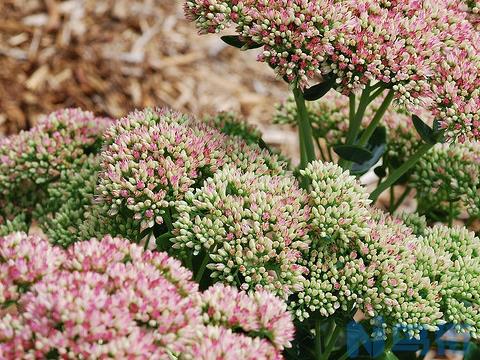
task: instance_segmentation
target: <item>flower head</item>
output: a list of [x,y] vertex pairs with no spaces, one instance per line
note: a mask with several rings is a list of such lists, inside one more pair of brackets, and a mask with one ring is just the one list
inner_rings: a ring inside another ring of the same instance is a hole
[[222,284],[216,284],[202,293],[202,305],[204,313],[205,323],[213,325],[221,325],[232,328],[240,329],[245,333],[260,334],[264,337],[270,340],[275,347],[280,350],[290,346],[290,342],[293,338],[294,330],[291,317],[286,308],[286,304],[281,300],[270,293],[263,290],[249,294],[231,287],[228,287]]
[[480,330],[478,325],[480,322],[480,239],[473,233],[461,227],[449,228],[442,225],[438,225],[427,230],[422,238],[422,242],[417,255],[419,266],[427,277],[437,284],[440,295],[438,299],[445,321],[454,325],[457,331],[470,333],[473,338],[480,338]]
[[[422,329],[433,330],[441,323],[441,313],[436,302],[438,290],[422,272],[416,268],[414,251],[417,247],[418,240],[402,222],[387,216],[376,210],[370,209],[370,217],[365,220],[365,227],[368,231],[351,235],[347,244],[338,237],[330,242],[319,242],[317,246],[313,237],[310,253],[303,258],[302,265],[309,269],[304,284],[304,290],[295,295],[290,304],[291,311],[300,319],[308,317],[317,311],[321,316],[331,316],[338,312],[348,315],[358,309],[364,313],[374,327],[374,337],[384,338],[397,329],[403,332],[409,337],[417,337]],[[383,327],[375,327],[380,316],[384,321]],[[333,228],[339,225],[329,225]]]
[[[31,283],[33,276],[36,281],[21,294],[18,300],[17,315],[0,320],[0,349],[8,355],[20,351],[31,356],[46,356],[53,353],[75,357],[117,358],[130,356],[148,359],[165,359],[166,351],[181,352],[184,346],[183,338],[190,334],[189,328],[202,325],[197,285],[190,280],[191,274],[176,260],[170,259],[163,253],[144,252],[142,248],[123,239],[107,237],[101,240],[93,239],[87,242],[78,243],[65,252],[33,237],[22,240],[25,246],[37,246],[35,255],[38,259],[35,264],[27,264],[26,271],[18,275],[11,270],[12,282]],[[13,269],[27,250],[10,244],[21,234],[13,234],[3,246],[1,257],[9,260],[5,263]],[[50,254],[62,254],[56,262]]]
[[22,294],[26,291],[34,284],[40,281],[44,277],[57,271],[65,260],[65,256],[61,250],[52,247],[47,240],[39,236],[30,236],[21,232],[17,232],[0,238],[0,306],[10,303],[18,301]]
[[52,113],[40,120],[38,124],[28,131],[3,139],[0,143],[0,193],[2,197],[7,197],[11,202],[23,207],[31,207],[36,201],[36,197],[44,195],[41,191],[49,184],[58,179],[63,171],[76,168],[86,161],[88,154],[98,152],[100,148],[103,131],[112,124],[112,119],[95,117],[92,113],[82,111],[78,109],[65,109]]
[[308,165],[306,169],[300,173],[311,182],[312,189],[310,193],[312,246],[333,245],[333,250],[350,249],[350,243],[365,236],[369,231],[368,221],[370,216],[368,193],[355,178],[336,164],[314,161]]
[[[46,240],[18,233],[0,239],[0,274],[9,274],[8,278],[0,277],[0,297],[5,297],[4,289],[9,290],[7,301],[15,300],[14,311],[8,311],[0,320],[0,357],[5,358],[39,358],[52,357],[117,359],[121,358],[166,359],[172,356],[179,359],[209,359],[212,352],[220,357],[225,352],[232,356],[254,354],[256,359],[282,359],[281,350],[293,339],[293,324],[283,302],[265,291],[250,295],[219,284],[202,295],[198,291],[198,285],[191,280],[191,272],[181,266],[180,262],[164,253],[146,251],[127,240],[108,236],[74,244],[67,250],[52,247]],[[241,310],[247,317],[238,319],[229,309]],[[23,285],[14,298],[10,296],[15,285]],[[234,332],[239,326],[246,331],[243,335]],[[25,260],[34,252],[36,260]]]
[[309,214],[305,193],[299,188],[295,179],[288,176],[258,176],[252,172],[243,172],[233,167],[226,167],[207,180],[201,189],[186,194],[185,200],[178,206],[179,217],[175,224],[174,248],[184,254],[192,252],[196,254],[205,251],[210,261],[207,267],[212,271],[211,276],[227,283],[236,285],[245,290],[251,291],[265,289],[284,297],[297,290],[301,283],[303,270],[296,262],[309,245],[307,222]]
[[160,109],[148,109],[142,112],[136,112],[117,122],[107,133],[106,139],[108,145],[102,153],[102,170],[99,177],[98,194],[102,203],[108,208],[108,215],[112,216],[121,213],[139,223],[141,230],[164,224],[164,217],[169,216],[170,208],[175,208],[177,202],[182,200],[187,192],[200,186],[205,179],[217,171],[226,163],[233,163],[246,170],[253,170],[259,173],[271,173],[283,172],[283,165],[272,155],[238,139],[231,138],[204,124],[179,114]]
[[[413,254],[419,245],[418,238],[413,235],[411,230],[400,220],[376,211],[372,220],[372,231],[365,239],[364,257],[367,266],[365,275],[367,287],[358,307],[375,322],[375,317],[380,316],[385,323],[403,332],[409,337],[418,337],[420,332],[425,329],[429,331],[436,330],[438,325],[443,324],[442,315],[438,303],[438,288],[416,266],[416,258]],[[386,335],[381,330],[377,335],[381,337]]]
[[304,87],[312,80],[317,78],[331,82],[336,89],[345,94],[377,83],[396,92],[397,102],[413,107],[426,107],[437,116],[449,139],[479,138],[478,123],[479,110],[478,95],[478,33],[465,12],[457,9],[463,6],[459,0],[399,1],[371,1],[367,0],[323,1],[289,0],[262,2],[249,0],[239,1],[186,0],[185,7],[187,18],[196,23],[200,33],[218,32],[228,27],[235,27],[236,35],[245,48],[263,47],[257,59],[266,63],[288,82]]
[[263,339],[249,337],[241,333],[234,332],[230,329],[216,326],[206,326],[197,330],[185,350],[177,357],[181,360],[211,360],[215,359],[232,360],[242,359],[249,360],[255,360],[259,359],[266,360],[279,360],[284,359],[280,351],[276,349],[267,341]]
[[442,209],[448,213],[451,202],[456,212],[460,212],[465,208],[473,216],[480,216],[479,201],[480,194],[480,143],[474,142],[464,142],[466,143],[453,145],[443,144],[438,144],[433,148],[418,162],[413,171],[411,184],[416,189],[418,201],[424,206],[435,207],[437,210]]

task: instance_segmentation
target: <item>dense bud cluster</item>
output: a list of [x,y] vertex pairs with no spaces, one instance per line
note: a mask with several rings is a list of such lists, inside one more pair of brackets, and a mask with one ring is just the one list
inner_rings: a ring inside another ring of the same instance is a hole
[[454,147],[447,144],[438,144],[424,157],[420,159],[413,172],[411,185],[417,190],[417,197],[422,207],[437,209],[441,208],[445,211],[452,211],[448,208],[452,205],[457,213],[465,209],[473,216],[479,216],[480,196],[480,143],[474,142],[467,142],[462,144],[456,144]]
[[369,226],[370,212],[368,194],[355,179],[337,165],[317,161],[310,164],[302,173],[310,181],[312,189],[310,196],[311,215],[309,221],[311,227],[310,236],[312,242],[310,252],[302,258],[301,264],[308,269],[303,291],[299,292],[290,304],[295,316],[302,319],[317,311],[323,316],[331,316],[337,311],[347,312],[351,310],[362,290],[363,272],[364,268],[356,250],[358,242],[370,232]]
[[355,179],[335,165],[326,163],[314,162],[303,172],[311,181],[312,191],[311,205],[312,211],[310,238],[312,242],[310,252],[302,260],[302,265],[308,269],[303,291],[299,292],[291,301],[290,306],[296,317],[302,319],[318,311],[321,316],[330,316],[338,312],[349,313],[356,308],[362,310],[374,326],[379,316],[383,319],[384,325],[372,335],[376,337],[385,337],[397,328],[410,337],[418,336],[422,329],[433,330],[441,323],[440,319],[442,315],[435,301],[437,292],[429,279],[416,269],[413,253],[417,245],[417,239],[405,224],[369,207],[368,195]]
[[417,260],[425,275],[438,285],[440,295],[438,300],[441,310],[444,314],[445,321],[454,325],[457,331],[470,333],[476,339],[480,337],[480,254],[480,239],[473,233],[463,228],[449,228],[442,225],[438,225],[432,228],[427,229],[423,237]]
[[[43,238],[16,233],[0,239],[0,266],[5,276],[0,277],[0,299],[3,306],[10,304],[0,322],[0,358],[106,358],[170,359],[210,359],[210,350],[219,356],[231,350],[234,355],[258,354],[263,359],[282,359],[280,350],[289,345],[293,337],[293,324],[283,303],[268,293],[260,293],[250,296],[224,286],[216,286],[203,295],[198,292],[198,285],[191,281],[191,273],[180,265],[179,261],[171,258],[164,253],[146,251],[129,241],[108,236],[103,239],[77,243],[66,251],[53,247]],[[233,316],[225,322],[217,314],[217,305],[229,309],[240,309],[249,316],[249,321],[240,325],[249,333],[237,334]],[[34,250],[36,257],[30,258]]]
[[0,195],[7,198],[13,203],[23,207],[33,206],[38,198],[43,195],[42,190],[60,177],[62,172],[80,167],[87,159],[89,154],[99,152],[102,136],[106,128],[112,124],[112,119],[95,117],[92,113],[82,111],[78,109],[65,109],[53,113],[40,120],[38,124],[31,129],[0,140]]
[[202,295],[202,305],[205,322],[209,324],[227,326],[239,329],[245,333],[252,333],[261,334],[262,337],[269,339],[276,348],[280,350],[290,346],[290,341],[295,333],[290,314],[286,310],[286,304],[278,298],[266,291],[261,290],[250,295],[242,291],[220,284],[216,284],[205,291]]
[[105,234],[92,234],[92,236],[86,236],[80,229],[84,224],[91,228],[90,224],[85,224],[87,214],[90,214],[94,201],[94,195],[99,169],[99,160],[97,156],[90,155],[81,168],[75,169],[71,169],[62,171],[57,181],[47,188],[47,199],[36,207],[34,216],[41,228],[52,243],[66,247],[74,242]]
[[[437,326],[443,323],[442,314],[438,305],[438,288],[417,267],[414,252],[418,246],[418,238],[413,235],[411,230],[400,220],[384,214],[379,211],[375,211],[371,224],[372,229],[370,233],[365,239],[360,253],[366,264],[365,274],[367,287],[364,295],[360,300],[360,308],[375,322],[375,316],[381,316],[385,328],[390,325],[405,333],[408,337],[418,337],[422,330],[432,331],[437,329]],[[386,336],[378,332],[377,336]]]
[[319,161],[314,161],[308,165],[306,169],[301,171],[302,175],[311,182],[311,190],[309,194],[311,210],[310,224],[311,228],[312,247],[321,247],[327,245],[334,245],[331,250],[341,252],[350,249],[351,244],[368,234],[369,230],[368,221],[370,217],[370,211],[368,193],[360,184],[355,177],[350,175],[348,171],[344,171],[340,166],[332,163],[323,163]]
[[277,161],[277,157],[257,147],[251,146],[239,139],[229,137],[205,124],[189,119],[184,116],[161,109],[148,109],[142,112],[134,112],[111,127],[106,136],[107,146],[101,155],[102,161],[102,170],[99,177],[98,194],[108,210],[109,217],[121,214],[139,223],[141,229],[150,228],[157,224],[161,225],[171,220],[166,218],[171,216],[170,212],[188,191],[201,185],[205,179],[214,173],[227,163],[233,163],[245,170],[251,170],[261,173],[271,173],[283,172],[283,163]]
[[306,197],[294,178],[286,176],[259,176],[252,172],[245,172],[233,167],[226,167],[211,178],[207,179],[202,188],[186,194],[185,200],[178,205],[179,217],[175,225],[174,248],[179,250],[185,255],[193,251],[194,255],[205,252],[209,259],[208,269],[212,271],[211,276],[249,291],[265,289],[282,296],[287,296],[301,288],[303,270],[297,262],[309,245],[307,221],[310,215]]
[[13,234],[0,238],[0,308],[4,307],[19,300],[23,293],[29,289],[33,285],[40,281],[45,276],[54,273],[61,265],[65,260],[65,256],[61,250],[52,247],[44,238],[37,236],[30,236],[28,239],[24,233],[13,233]]

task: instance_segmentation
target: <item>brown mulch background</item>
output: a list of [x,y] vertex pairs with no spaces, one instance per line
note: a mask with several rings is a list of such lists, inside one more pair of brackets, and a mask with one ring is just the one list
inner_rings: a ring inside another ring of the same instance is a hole
[[281,144],[285,147],[296,140],[291,133],[287,134],[277,127],[272,128],[269,123],[273,110],[272,104],[281,100],[288,94],[288,88],[283,82],[276,79],[270,69],[255,61],[255,52],[241,52],[226,45],[216,36],[198,36],[193,24],[185,21],[181,0],[0,0],[0,133],[9,134],[31,126],[40,115],[64,107],[80,107],[102,115],[121,117],[134,109],[149,106],[166,106],[199,116],[224,110],[232,110],[240,113],[267,133],[267,141]]

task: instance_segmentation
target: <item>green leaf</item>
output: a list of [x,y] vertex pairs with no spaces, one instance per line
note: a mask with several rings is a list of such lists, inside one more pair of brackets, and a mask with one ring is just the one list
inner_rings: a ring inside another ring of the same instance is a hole
[[417,115],[413,115],[412,118],[413,123],[418,133],[425,142],[431,144],[436,144],[437,142],[435,134],[433,129],[420,119]]
[[317,100],[321,98],[328,93],[328,91],[332,88],[335,83],[335,78],[328,78],[323,82],[313,86],[304,90],[304,96],[305,100],[309,101],[313,101]]
[[374,169],[374,173],[380,178],[382,178],[386,176],[387,175],[385,167],[382,165],[383,166],[379,166]]
[[373,166],[378,162],[385,152],[386,148],[387,135],[385,127],[381,126],[376,128],[366,145],[366,149],[372,153],[372,157],[366,161],[362,163],[354,163],[351,169],[351,173],[355,175],[360,175],[365,173]]
[[258,48],[262,46],[261,44],[254,43],[250,42],[246,42],[242,40],[240,36],[236,35],[228,35],[226,36],[222,36],[221,39],[223,41],[227,44],[234,47],[242,50],[246,50]]
[[370,151],[360,146],[356,145],[338,145],[334,147],[334,151],[343,159],[357,163],[363,163],[371,159],[373,155]]
[[436,119],[433,123],[433,130],[436,142],[443,143],[445,142],[445,135],[444,137],[445,130],[440,128],[440,121]]
[[239,36],[235,35],[228,35],[226,36],[222,36],[221,39],[223,41],[227,44],[234,47],[241,49],[246,43],[241,40]]

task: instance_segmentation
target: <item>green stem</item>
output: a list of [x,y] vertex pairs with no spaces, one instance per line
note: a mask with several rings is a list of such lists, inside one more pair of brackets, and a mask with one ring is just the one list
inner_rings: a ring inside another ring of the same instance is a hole
[[303,94],[298,88],[294,88],[293,91],[297,107],[298,120],[299,129],[300,143],[304,142],[303,143],[304,151],[301,152],[301,164],[300,168],[303,169],[307,166],[308,163],[314,161],[316,158],[314,145],[313,140],[313,134]]
[[374,132],[389,106],[390,106],[393,100],[394,96],[394,91],[390,90],[382,103],[380,107],[377,111],[374,117],[360,138],[358,145],[362,146],[366,145],[368,141]]
[[163,218],[167,227],[170,232],[173,230],[173,224],[171,215],[170,210],[170,208],[166,208],[163,215]]
[[319,317],[315,322],[315,350],[316,358],[320,358],[322,351],[321,331],[321,321]]
[[428,152],[435,144],[426,143],[420,146],[420,147],[414,155],[398,168],[388,175],[388,177],[370,194],[370,198],[374,204],[382,192],[390,187],[418,162],[420,158]]
[[349,97],[349,122],[352,123],[353,123],[356,111],[356,97],[354,93],[351,93]]
[[391,186],[389,190],[390,194],[389,212],[392,213],[392,210],[394,206],[395,202],[395,185]]
[[370,101],[370,103],[374,101],[378,96],[384,92],[385,88],[383,86],[379,88],[374,92],[373,92],[369,99]]
[[[350,145],[353,144],[359,132],[364,115],[369,103],[370,88],[367,84],[367,87],[363,90],[357,110],[354,116],[351,113],[349,117],[351,121],[349,125],[349,130],[348,130],[346,143]],[[352,109],[351,105],[352,99],[350,99],[350,112]]]
[[319,140],[320,139],[316,137],[314,138],[317,146],[320,152],[321,159],[324,161],[327,161],[327,159],[324,152],[320,142]]
[[454,215],[453,206],[453,202],[451,201],[449,201],[449,212],[448,223],[449,227],[452,227],[453,225]]
[[326,347],[325,351],[319,359],[320,360],[327,360],[329,357],[337,341],[337,339],[342,329],[341,325],[340,327],[335,325],[333,329],[333,333],[332,331],[327,338],[326,343]]
[[[161,245],[164,245],[164,241],[169,239],[172,238],[172,233],[169,231],[155,238],[155,242],[156,244],[157,250],[162,251],[168,249],[168,246],[166,247]],[[147,240],[147,244],[148,242],[150,240]],[[168,242],[166,243],[168,244]]]
[[333,162],[334,160],[334,156],[330,146],[327,145],[328,152],[330,160],[330,162]]
[[408,196],[410,193],[412,189],[412,188],[407,187],[402,194],[391,210],[391,214],[393,214],[400,206]]
[[200,283],[200,281],[201,281],[207,265],[209,260],[209,258],[208,254],[205,254],[205,255],[198,271],[195,277],[195,282]]

